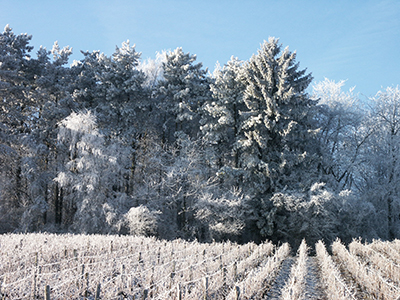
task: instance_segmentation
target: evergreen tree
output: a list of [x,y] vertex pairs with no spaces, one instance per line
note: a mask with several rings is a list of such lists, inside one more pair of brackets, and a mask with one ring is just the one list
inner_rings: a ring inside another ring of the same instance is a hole
[[34,47],[28,45],[32,36],[25,34],[15,35],[11,28],[8,24],[4,29],[4,32],[0,34],[0,107],[2,112],[0,122],[5,125],[10,134],[18,135],[25,133],[30,130],[30,119],[36,112],[29,96],[31,92],[31,87],[34,77],[32,61],[29,54]]
[[303,190],[309,187],[313,182],[317,181],[320,158],[319,148],[315,138],[316,131],[313,118],[313,109],[316,103],[309,98],[305,91],[312,79],[311,74],[306,74],[306,70],[299,70],[299,64],[295,62],[296,53],[290,53],[287,47],[282,51],[277,39],[272,38],[262,44],[258,54],[253,56],[245,67],[243,81],[246,86],[243,99],[247,109],[242,115],[243,119],[241,130],[242,138],[238,141],[241,152],[240,166],[247,171],[246,180],[253,185],[255,194],[269,194],[287,188]]
[[122,137],[126,132],[135,128],[141,127],[140,121],[136,122],[137,118],[136,110],[143,110],[147,109],[148,101],[143,86],[145,79],[144,73],[138,69],[140,54],[135,50],[135,46],[131,47],[129,41],[122,43],[122,47],[117,47],[111,58],[98,51],[90,52],[84,52],[84,59],[75,66],[80,72],[78,79],[77,88],[74,95],[78,102],[83,102],[84,108],[95,110],[98,118],[98,124],[109,136]]
[[31,154],[29,155],[30,167],[32,172],[29,193],[31,200],[31,205],[24,214],[22,221],[23,225],[23,230],[36,230],[43,227],[48,223],[59,224],[59,212],[56,208],[61,207],[62,197],[59,187],[53,180],[63,159],[63,154],[58,151],[57,146],[57,123],[68,115],[76,106],[71,95],[73,91],[73,85],[74,77],[70,69],[65,66],[68,62],[69,58],[72,53],[72,49],[68,46],[61,49],[56,41],[51,51],[47,51],[46,48],[41,47],[37,53],[37,59],[32,61],[35,71],[35,80],[31,87],[33,91],[30,95],[33,100],[37,105],[36,122],[31,127],[30,143],[31,147]]
[[34,96],[35,80],[38,71],[35,67],[36,61],[29,56],[33,48],[29,43],[32,37],[26,34],[16,35],[8,24],[0,35],[0,120],[0,141],[2,168],[1,172],[4,177],[2,181],[2,192],[0,192],[0,213],[5,213],[6,219],[12,227],[20,220],[23,213],[37,199],[33,198],[31,185],[33,181],[38,162],[34,157],[39,151],[38,144],[32,136],[33,131],[37,125],[40,104]]
[[84,53],[84,59],[75,66],[80,71],[74,98],[86,108],[96,112],[97,123],[105,136],[106,140],[111,139],[123,144],[130,150],[130,154],[126,158],[125,166],[128,172],[122,172],[126,175],[120,179],[124,184],[123,190],[132,193],[133,189],[133,179],[137,163],[136,158],[137,147],[140,143],[139,139],[152,129],[151,120],[149,115],[152,110],[152,104],[147,90],[144,85],[146,75],[138,68],[140,55],[128,41],[123,43],[121,47],[117,47],[111,58],[97,51]]
[[[148,97],[145,93],[143,86],[145,79],[144,73],[138,69],[139,61],[141,53],[135,51],[135,46],[130,46],[129,40],[123,43],[121,47],[117,47],[110,60],[105,60],[106,64],[103,69],[101,88],[105,95],[105,107],[98,107],[98,113],[108,117],[105,121],[108,123],[109,128],[114,131],[114,135],[118,136],[128,134],[129,139],[133,138],[130,131],[134,128],[140,132],[143,128],[141,122],[140,114],[149,109]],[[139,114],[135,111],[138,110]],[[100,111],[102,108],[104,111]]]
[[210,86],[212,94],[212,98],[206,101],[202,108],[202,112],[201,129],[203,134],[203,138],[208,144],[212,146],[212,163],[217,169],[219,175],[225,179],[230,175],[235,176],[235,172],[239,167],[239,152],[237,146],[237,142],[239,135],[241,121],[240,114],[245,108],[243,101],[244,84],[240,79],[243,63],[236,58],[232,57],[230,61],[221,68],[218,66],[214,72],[214,81]]
[[178,48],[173,51],[168,53],[166,62],[163,65],[163,72],[164,80],[160,82],[160,92],[162,96],[159,100],[162,102],[160,106],[162,111],[164,111],[163,122],[164,131],[163,140],[168,141],[175,141],[174,133],[181,131],[192,136],[196,136],[199,130],[199,117],[198,110],[206,100],[210,97],[209,80],[206,76],[207,70],[204,70],[201,63],[194,64],[197,55],[192,55],[188,53],[183,53],[182,48]]

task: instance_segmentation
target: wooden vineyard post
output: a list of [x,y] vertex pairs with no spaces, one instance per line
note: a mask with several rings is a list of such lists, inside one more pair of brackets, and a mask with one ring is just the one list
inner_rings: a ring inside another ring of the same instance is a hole
[[238,279],[237,276],[237,263],[235,260],[233,267],[233,279],[235,283]]
[[180,282],[177,286],[177,294],[178,298],[176,299],[181,300],[182,300],[182,292]]
[[99,282],[96,289],[95,300],[99,300],[100,299],[101,285]]
[[138,261],[139,264],[142,264],[143,262],[141,252],[139,252]]
[[31,299],[35,299],[37,295],[36,296],[36,292],[37,282],[36,284],[37,279],[38,261],[38,252],[35,252],[35,260],[33,274],[32,286],[31,295]]
[[143,295],[142,300],[146,300],[148,296],[148,289],[146,289],[143,291]]
[[126,289],[125,288],[125,265],[123,264],[121,264],[120,267],[119,285],[119,288],[122,290]]
[[235,286],[235,300],[240,300],[240,288],[237,286]]
[[83,263],[81,266],[81,287],[83,290],[84,286],[84,280],[85,276],[84,278],[85,272],[85,266]]
[[6,299],[6,292],[5,285],[6,287],[7,274],[5,274],[4,277],[2,285],[0,287],[0,293],[3,295],[1,299],[4,300]]
[[87,272],[85,273],[86,285],[84,295],[85,299],[87,299],[89,295],[89,273]]
[[227,288],[227,268],[224,266],[222,270],[223,272],[223,291],[225,294],[225,292]]
[[160,265],[160,261],[161,251],[161,247],[159,247],[157,255],[157,264]]
[[172,263],[172,270],[170,276],[170,289],[171,289],[174,283],[174,278],[176,274],[175,272],[176,270],[176,263],[175,259]]
[[209,283],[209,279],[210,278],[206,277],[204,279],[204,295],[203,299],[206,300],[208,300],[208,295]]
[[150,288],[150,297],[154,297],[153,296],[155,290],[154,281],[154,266],[152,266],[151,270],[150,285],[149,290]]
[[46,300],[50,300],[50,287],[51,286],[47,285],[45,287],[45,293],[44,291],[45,299]]

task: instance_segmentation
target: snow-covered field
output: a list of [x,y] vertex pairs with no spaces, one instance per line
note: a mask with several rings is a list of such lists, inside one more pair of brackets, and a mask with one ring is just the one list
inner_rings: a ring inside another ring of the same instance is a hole
[[0,283],[1,299],[221,299],[398,299],[400,295],[400,241],[386,242],[374,242],[366,245],[354,240],[347,248],[339,241],[332,243],[332,255],[328,254],[327,247],[320,241],[315,246],[317,256],[310,256],[308,247],[304,241],[300,246],[296,255],[292,256],[289,245],[285,244],[278,246],[268,242],[258,245],[252,243],[241,245],[228,242],[222,243],[204,244],[180,240],[166,241],[143,237],[120,236],[31,234],[0,234]]

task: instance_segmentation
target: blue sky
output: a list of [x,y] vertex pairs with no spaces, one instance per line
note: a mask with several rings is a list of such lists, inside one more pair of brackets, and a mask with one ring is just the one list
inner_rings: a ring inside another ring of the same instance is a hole
[[132,44],[136,44],[136,50],[142,53],[142,58],[155,57],[156,51],[171,50],[181,46],[185,52],[197,55],[197,60],[212,71],[217,61],[224,65],[233,55],[243,60],[249,59],[259,48],[261,43],[270,36],[280,38],[280,42],[292,51],[297,50],[297,58],[302,69],[307,68],[313,75],[316,82],[327,78],[338,81],[343,79],[347,81],[345,89],[356,86],[355,92],[360,93],[360,97],[371,96],[383,88],[400,84],[400,0],[377,1],[361,0],[314,1],[300,0],[248,0],[244,1],[220,0],[185,1],[181,0],[78,0],[61,1],[33,0],[0,0],[0,26],[10,25],[16,34],[27,33],[33,36],[31,45],[35,46],[34,53],[42,45],[51,50],[54,41],[58,41],[61,47],[69,45],[74,49],[73,59],[83,59],[80,50],[99,50],[108,55],[112,54],[116,46],[129,39]]

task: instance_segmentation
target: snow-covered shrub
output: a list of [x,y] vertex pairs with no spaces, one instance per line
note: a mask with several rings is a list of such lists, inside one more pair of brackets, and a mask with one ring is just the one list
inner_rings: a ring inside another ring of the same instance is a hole
[[269,199],[263,201],[258,225],[262,234],[273,241],[286,241],[297,247],[304,237],[308,244],[314,244],[319,240],[323,240],[328,243],[333,242],[337,236],[348,242],[353,238],[361,236],[370,239],[379,237],[374,228],[374,215],[375,211],[371,203],[360,200],[350,191],[344,191],[337,193],[332,191],[323,183],[314,183],[308,192],[302,193],[294,191],[287,191],[276,193]]
[[23,232],[36,231],[43,221],[43,215],[48,209],[48,203],[41,197],[37,197],[34,202],[29,208],[25,210],[20,220],[20,228]]
[[206,238],[218,241],[229,239],[233,239],[241,234],[245,226],[246,212],[248,208],[246,202],[247,198],[243,196],[243,194],[237,191],[231,191],[219,197],[216,197],[209,193],[206,193],[202,195],[195,205],[195,218],[207,229],[209,236]]
[[158,212],[151,211],[145,206],[141,205],[137,207],[132,207],[124,216],[131,235],[142,235],[146,236],[155,235],[157,234],[158,221],[157,223],[158,216]]

